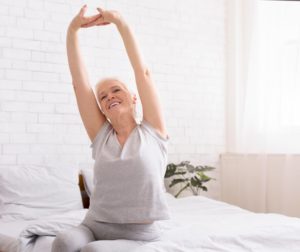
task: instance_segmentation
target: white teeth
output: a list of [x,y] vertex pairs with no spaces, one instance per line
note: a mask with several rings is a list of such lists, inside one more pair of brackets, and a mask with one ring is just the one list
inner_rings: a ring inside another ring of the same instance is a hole
[[115,106],[121,104],[119,102],[116,102],[112,103],[109,107],[109,109]]

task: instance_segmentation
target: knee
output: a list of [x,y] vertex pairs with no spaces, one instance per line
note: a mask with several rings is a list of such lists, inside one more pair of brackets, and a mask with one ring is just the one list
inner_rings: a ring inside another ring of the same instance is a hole
[[51,252],[68,252],[73,250],[72,247],[73,241],[71,236],[66,233],[58,233],[55,238],[52,245],[52,248]]
[[97,243],[92,243],[88,244],[81,249],[80,252],[102,252],[102,251],[104,252],[104,250],[102,250],[100,246],[97,246]]

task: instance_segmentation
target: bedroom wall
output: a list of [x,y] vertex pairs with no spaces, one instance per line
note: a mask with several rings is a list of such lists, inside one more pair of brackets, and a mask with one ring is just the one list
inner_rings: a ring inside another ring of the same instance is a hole
[[[169,161],[174,162],[189,160],[196,164],[206,164],[218,166],[219,153],[224,152],[225,140],[224,104],[225,92],[224,70],[225,40],[224,28],[225,24],[225,0],[149,1],[123,1],[99,1],[33,0],[21,1],[15,0],[1,1],[0,19],[0,169],[7,169],[10,165],[31,164],[64,164],[80,168],[92,167],[93,162],[91,158],[90,143],[78,113],[68,68],[65,47],[65,38],[67,26],[71,19],[83,4],[87,3],[91,9],[99,5],[109,9],[117,9],[125,16],[135,32],[145,59],[151,70],[160,94],[170,136]],[[107,26],[80,31],[80,41],[92,84],[104,76],[117,75],[133,88],[134,78],[123,45],[115,27]],[[218,179],[210,184],[208,196],[219,199],[219,174],[218,169],[211,175]]]
[[300,217],[300,203],[297,199],[300,192],[300,187],[299,180],[300,172],[299,168],[300,164],[300,154],[249,154],[225,153],[221,155],[222,176],[221,195],[222,201],[229,203],[254,212],[273,213],[277,213],[295,217]]

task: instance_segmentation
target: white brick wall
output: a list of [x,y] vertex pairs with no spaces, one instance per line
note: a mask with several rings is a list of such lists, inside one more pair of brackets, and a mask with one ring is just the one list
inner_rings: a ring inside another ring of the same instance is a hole
[[[90,142],[80,120],[67,63],[65,48],[65,39],[68,23],[84,3],[93,8],[100,4],[105,8],[118,10],[125,16],[135,32],[145,59],[152,72],[162,101],[170,136],[169,160],[173,162],[189,160],[196,164],[218,165],[218,154],[224,151],[225,141],[224,103],[225,93],[224,55],[225,41],[225,0],[189,0],[185,1],[173,0],[146,0],[132,1],[116,0],[88,1],[46,0],[8,1],[0,0],[0,157],[0,168],[4,169],[9,166],[25,163],[64,163],[80,168],[93,166],[89,147]],[[134,77],[120,37],[115,27],[107,26],[81,30],[80,37],[83,53],[93,85],[103,76],[117,75],[133,89]],[[208,196],[219,198],[219,183],[211,183]],[[218,178],[218,171],[213,175]],[[90,8],[88,14],[94,13]]]

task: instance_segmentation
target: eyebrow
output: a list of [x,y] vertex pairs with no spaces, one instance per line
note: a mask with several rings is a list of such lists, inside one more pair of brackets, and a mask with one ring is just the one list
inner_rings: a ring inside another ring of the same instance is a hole
[[[117,88],[115,87],[121,88],[119,87],[121,86],[115,85],[110,88],[110,89]],[[103,91],[98,95],[100,96],[105,92]]]

